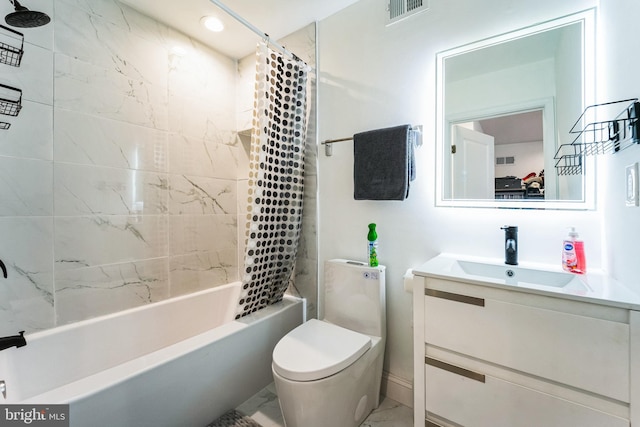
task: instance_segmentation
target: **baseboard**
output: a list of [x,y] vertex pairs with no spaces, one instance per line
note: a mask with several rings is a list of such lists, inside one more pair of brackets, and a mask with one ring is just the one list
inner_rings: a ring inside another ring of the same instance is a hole
[[413,406],[413,387],[411,383],[388,372],[384,371],[383,370],[381,386],[381,394],[405,406],[412,408]]

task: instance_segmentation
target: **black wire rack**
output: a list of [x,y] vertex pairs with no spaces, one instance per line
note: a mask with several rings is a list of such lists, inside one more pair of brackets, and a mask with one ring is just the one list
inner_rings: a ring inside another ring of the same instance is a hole
[[570,130],[570,134],[575,135],[573,142],[569,144],[564,144],[559,147],[554,158],[556,162],[556,170],[559,175],[571,175],[582,174],[584,157],[619,152],[629,147],[640,143],[640,103],[636,98],[588,106]]
[[22,90],[8,85],[0,84],[0,114],[4,115],[13,116],[17,116],[22,108],[21,101],[22,103]]
[[0,25],[0,63],[7,64],[12,66],[19,67],[24,53],[24,35],[10,28]]

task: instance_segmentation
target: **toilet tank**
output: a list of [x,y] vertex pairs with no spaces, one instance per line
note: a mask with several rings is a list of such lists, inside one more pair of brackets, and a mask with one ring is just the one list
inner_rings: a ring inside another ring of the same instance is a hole
[[385,270],[385,266],[370,267],[365,263],[340,259],[335,259],[324,262],[324,313],[323,320],[364,334],[382,337],[386,337]]

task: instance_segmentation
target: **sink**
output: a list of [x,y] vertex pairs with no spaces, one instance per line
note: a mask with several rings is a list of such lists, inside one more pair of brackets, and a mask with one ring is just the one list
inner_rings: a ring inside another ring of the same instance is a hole
[[504,283],[510,285],[525,286],[531,288],[544,289],[582,293],[590,290],[586,283],[582,281],[580,277],[574,274],[560,271],[553,271],[525,268],[517,266],[492,264],[488,263],[463,260],[456,260],[452,268],[452,272],[457,270],[465,275],[478,276],[492,280],[504,281]]
[[457,263],[465,273],[472,275],[483,276],[496,279],[502,279],[515,282],[525,282],[529,284],[536,284],[554,287],[563,287],[570,283],[575,277],[573,274],[567,273],[528,269],[516,266],[488,264],[468,261],[458,260]]

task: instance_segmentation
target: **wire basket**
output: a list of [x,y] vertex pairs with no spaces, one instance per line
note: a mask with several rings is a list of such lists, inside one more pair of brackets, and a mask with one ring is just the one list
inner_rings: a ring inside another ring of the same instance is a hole
[[559,175],[574,175],[583,173],[583,157],[619,152],[633,145],[640,143],[640,104],[637,98],[593,105],[586,108],[568,133],[576,136],[571,144],[564,144],[559,147],[554,158],[556,162],[556,170]]
[[21,103],[22,99],[22,90],[6,85],[0,84],[0,114],[11,116],[17,116],[19,113],[22,107]]
[[556,171],[559,176],[566,175],[579,175],[583,173],[583,159],[582,146],[575,144],[564,144],[559,147],[555,157],[556,161],[556,166],[555,164]]
[[24,35],[10,28],[0,25],[0,63],[7,64],[12,66],[19,67],[24,53]]
[[0,130],[6,130],[10,128],[11,124],[6,122],[0,122]]

